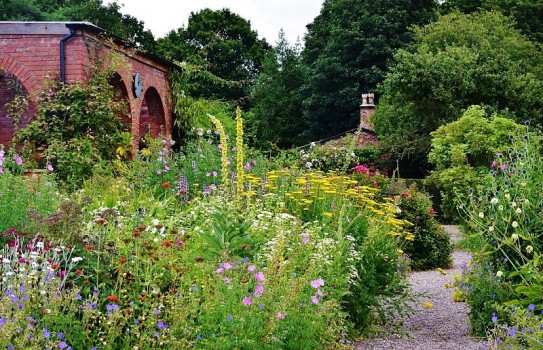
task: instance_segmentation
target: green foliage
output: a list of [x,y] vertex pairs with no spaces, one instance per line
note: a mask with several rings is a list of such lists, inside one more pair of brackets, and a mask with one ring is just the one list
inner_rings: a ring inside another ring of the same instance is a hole
[[374,91],[379,83],[383,80],[388,69],[387,62],[396,50],[410,43],[413,37],[409,26],[426,24],[434,18],[435,2],[430,0],[417,1],[391,0],[368,1],[364,0],[351,1],[343,0],[324,1],[320,14],[308,26],[308,33],[305,38],[305,47],[302,53],[303,61],[308,68],[308,78],[302,92],[305,122],[309,127],[305,135],[310,141],[325,138],[356,127],[359,120],[359,97],[361,93]]
[[233,101],[244,106],[248,105],[249,86],[256,75],[261,69],[264,58],[270,46],[263,40],[258,39],[257,33],[251,29],[250,22],[226,9],[214,10],[207,8],[196,13],[192,12],[186,28],[182,27],[158,40],[157,45],[157,52],[162,56],[206,67],[207,71],[224,80],[238,83],[228,86],[209,85],[198,81],[194,82],[192,96]]
[[396,157],[425,160],[430,148],[430,133],[440,126],[459,118],[465,108],[477,104],[521,122],[529,120],[535,125],[541,125],[543,81],[543,61],[536,45],[529,41],[514,28],[511,20],[497,13],[479,13],[468,15],[454,13],[442,17],[437,21],[416,31],[416,43],[412,50],[400,50],[395,56],[396,63],[380,88],[382,95],[373,120],[383,146]]
[[262,71],[256,78],[253,85],[251,96],[253,100],[252,117],[248,120],[248,124],[253,129],[249,132],[254,134],[253,144],[261,148],[273,146],[282,149],[302,144],[301,135],[307,127],[303,122],[302,113],[303,109],[300,89],[305,82],[306,70],[301,60],[301,47],[299,43],[290,46],[283,31],[280,31],[277,44],[267,56],[263,63]]
[[440,268],[449,268],[452,262],[452,247],[449,236],[439,225],[434,217],[435,213],[432,207],[432,203],[428,195],[418,191],[415,186],[411,186],[408,192],[403,192],[402,195],[397,197],[399,201],[398,206],[401,211],[397,218],[406,220],[414,225],[410,230],[414,236],[414,241],[407,241],[404,245],[403,250],[409,257],[411,261],[411,267],[415,270],[426,270]]
[[525,1],[501,0],[447,0],[441,5],[440,12],[444,13],[448,13],[452,11],[459,11],[465,13],[471,13],[479,11],[497,11],[515,20],[515,27],[533,40],[539,42],[543,42],[543,20],[539,14],[543,12],[543,1],[539,0]]
[[442,126],[432,133],[432,148],[428,156],[429,160],[436,168],[426,180],[426,182],[435,186],[441,191],[442,211],[446,219],[459,220],[457,205],[466,200],[470,189],[475,189],[479,188],[488,181],[490,176],[489,172],[490,166],[497,152],[505,152],[509,145],[509,136],[523,130],[524,127],[508,119],[495,115],[489,119],[483,109],[478,106],[471,106],[459,120]]
[[95,168],[103,162],[115,160],[118,147],[127,148],[126,142],[132,141],[125,136],[127,126],[121,123],[119,116],[127,111],[124,102],[115,99],[113,88],[107,82],[107,74],[100,73],[93,76],[87,85],[78,84],[66,85],[51,80],[49,88],[41,93],[38,97],[37,112],[35,120],[16,133],[15,140],[23,143],[23,147],[29,151],[45,148],[44,152],[39,155],[46,161],[52,164],[59,179],[71,186],[81,184],[83,179],[91,175]]

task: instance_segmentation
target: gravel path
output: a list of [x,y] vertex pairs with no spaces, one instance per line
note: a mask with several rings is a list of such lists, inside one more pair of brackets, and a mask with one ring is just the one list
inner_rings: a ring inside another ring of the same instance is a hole
[[[464,303],[454,302],[451,297],[452,289],[445,288],[445,283],[450,283],[453,275],[460,274],[462,264],[468,263],[471,258],[469,254],[460,250],[455,250],[453,254],[453,268],[446,270],[448,275],[443,275],[436,270],[411,273],[409,279],[412,285],[413,295],[424,293],[425,297],[420,298],[413,307],[415,312],[413,316],[404,323],[403,330],[407,333],[407,337],[396,334],[360,341],[355,344],[355,350],[386,350],[390,349],[413,350],[469,350],[481,349],[481,343],[468,335],[468,306]],[[459,238],[458,228],[454,226],[444,226],[445,230],[451,234],[451,241],[456,242]],[[429,300],[434,306],[430,309],[424,309],[423,304]]]

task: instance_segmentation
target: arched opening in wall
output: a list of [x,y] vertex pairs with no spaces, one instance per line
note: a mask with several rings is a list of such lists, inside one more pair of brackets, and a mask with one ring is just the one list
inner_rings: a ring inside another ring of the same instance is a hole
[[160,95],[154,87],[147,88],[141,107],[140,117],[139,132],[140,140],[149,134],[153,138],[157,138],[163,132],[165,132],[165,113]]
[[11,143],[13,137],[17,131],[25,126],[31,121],[36,109],[34,104],[29,97],[28,91],[24,87],[19,79],[13,74],[0,67],[0,144],[7,146]]
[[109,85],[112,86],[115,94],[114,98],[116,102],[121,102],[124,106],[123,112],[118,116],[122,123],[128,126],[129,130],[132,123],[131,117],[131,113],[128,92],[125,84],[120,74],[114,72],[108,81]]

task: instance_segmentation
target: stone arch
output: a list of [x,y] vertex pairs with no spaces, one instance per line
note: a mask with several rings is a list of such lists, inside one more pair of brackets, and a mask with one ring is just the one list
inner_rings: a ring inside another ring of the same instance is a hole
[[[6,55],[0,55],[0,144],[8,147],[16,131],[31,122],[36,110],[35,103],[31,96],[35,91],[28,89],[35,88],[36,84],[35,76],[24,66],[12,58]],[[13,105],[19,105],[15,110],[19,118],[18,123],[14,123],[8,115],[8,109],[7,104],[15,101],[19,96],[23,98]]]
[[119,115],[119,119],[120,119],[122,123],[127,125],[130,127],[132,123],[130,116],[131,112],[130,100],[128,90],[125,81],[122,76],[118,72],[114,72],[107,81],[113,87],[115,94],[115,99],[118,101],[123,101],[127,109],[123,115]]
[[161,132],[165,132],[165,112],[162,100],[156,88],[150,86],[145,93],[141,105],[139,123],[139,136],[143,137],[149,133],[151,137],[155,138],[159,136]]

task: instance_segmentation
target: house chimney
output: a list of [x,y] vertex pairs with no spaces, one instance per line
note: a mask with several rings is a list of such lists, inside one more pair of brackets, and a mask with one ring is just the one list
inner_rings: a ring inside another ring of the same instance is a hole
[[371,119],[371,115],[375,112],[374,97],[374,93],[369,93],[365,94],[362,94],[362,103],[360,106],[360,122],[363,129],[374,131],[374,127]]

